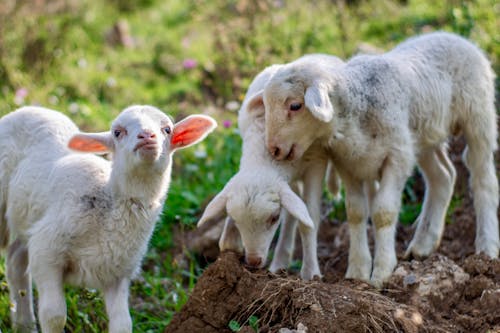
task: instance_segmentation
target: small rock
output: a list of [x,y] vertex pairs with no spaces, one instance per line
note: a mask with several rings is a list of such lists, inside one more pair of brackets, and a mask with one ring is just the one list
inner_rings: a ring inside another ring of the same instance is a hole
[[500,308],[500,289],[488,289],[483,291],[480,300],[483,307],[492,308],[496,308],[496,309]]
[[423,319],[421,314],[417,312],[413,312],[415,313],[412,313],[411,318],[412,322],[417,325],[422,325],[423,323]]
[[306,326],[301,323],[300,322],[297,326],[297,329],[280,328],[279,333],[307,333],[308,329]]
[[404,309],[403,311],[401,308],[397,308],[394,314],[394,316],[396,319],[400,319],[405,317]]
[[402,265],[397,268],[393,275],[395,277],[394,282],[400,285],[402,284],[404,288],[411,287],[419,297],[437,296],[440,300],[458,287],[464,285],[471,277],[459,266],[455,262],[444,256],[440,255],[434,255],[422,262],[414,260],[408,265]]
[[317,312],[321,312],[321,306],[315,303],[316,304],[313,304],[310,306],[311,310]]
[[413,274],[409,274],[404,277],[403,282],[404,286],[407,287],[409,285],[415,285],[413,284],[417,283],[417,279],[415,275]]
[[408,274],[408,273],[404,267],[403,266],[399,266],[394,272],[393,275],[396,276],[406,277]]

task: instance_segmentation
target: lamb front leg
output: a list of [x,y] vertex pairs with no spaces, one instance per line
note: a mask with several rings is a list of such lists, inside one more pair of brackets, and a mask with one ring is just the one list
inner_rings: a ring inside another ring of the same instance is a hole
[[277,244],[275,248],[274,256],[269,269],[272,272],[277,272],[282,269],[287,269],[290,264],[291,263],[295,246],[295,241],[297,225],[297,221],[290,213],[285,210],[282,210],[282,216],[280,233]]
[[367,232],[367,222],[369,213],[368,204],[368,199],[366,191],[366,187],[364,183],[344,176],[343,180],[345,188],[345,200],[350,239],[349,244],[348,268],[345,277],[349,279],[356,279],[364,281],[369,281],[372,268],[372,259],[368,245]]
[[48,266],[41,268],[41,264],[34,275],[34,279],[39,293],[39,304],[38,306],[40,322],[43,333],[59,333],[63,332],[66,321],[67,312],[62,279],[62,270],[57,267],[52,267]]
[[412,164],[407,161],[402,157],[388,156],[384,162],[381,172],[380,186],[373,199],[371,210],[371,215],[372,221],[375,227],[375,242],[374,265],[370,281],[375,287],[381,287],[388,279],[391,275],[397,263],[395,247],[395,235],[399,212],[401,204],[401,196],[406,180],[410,173]]
[[132,332],[132,322],[129,311],[128,305],[128,301],[130,280],[127,278],[123,278],[116,283],[107,287],[104,291],[106,310],[109,320],[109,333],[128,333]]

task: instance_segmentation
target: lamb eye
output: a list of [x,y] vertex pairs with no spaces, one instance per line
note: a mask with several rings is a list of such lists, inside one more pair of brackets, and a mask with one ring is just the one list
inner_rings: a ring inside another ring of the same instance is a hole
[[121,130],[115,129],[114,131],[114,135],[117,139],[120,135],[121,133]]
[[171,132],[171,127],[169,126],[164,127],[163,129],[166,134],[170,134]]
[[278,214],[274,214],[276,215],[271,216],[270,221],[271,224],[275,224],[279,219],[280,215]]
[[302,103],[291,103],[289,108],[290,108],[291,111],[297,111],[301,109],[302,107]]

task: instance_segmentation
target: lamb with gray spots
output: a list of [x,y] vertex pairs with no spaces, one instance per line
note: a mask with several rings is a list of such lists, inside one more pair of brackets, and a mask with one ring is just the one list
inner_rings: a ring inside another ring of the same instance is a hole
[[[475,250],[496,258],[499,251],[499,228],[497,214],[499,191],[493,156],[497,146],[497,123],[494,102],[494,75],[489,62],[479,48],[463,38],[449,33],[438,32],[410,39],[385,54],[355,56],[343,66],[328,69],[320,63],[312,64],[291,63],[278,70],[266,86],[263,95],[266,112],[266,143],[270,153],[277,160],[296,161],[313,144],[320,142],[329,152],[345,186],[347,216],[350,228],[350,249],[346,277],[370,281],[378,286],[389,278],[397,262],[395,250],[395,228],[401,204],[401,192],[416,163],[420,167],[427,187],[421,214],[418,218],[415,235],[408,248],[407,255],[426,256],[438,247],[444,227],[446,213],[453,191],[456,172],[447,154],[447,140],[449,136],[463,133],[467,142],[464,160],[470,171],[470,183],[474,196],[474,205],[477,218]],[[368,245],[366,228],[368,217],[374,222],[376,242],[373,265]],[[375,182],[380,186],[374,191],[367,190]]]

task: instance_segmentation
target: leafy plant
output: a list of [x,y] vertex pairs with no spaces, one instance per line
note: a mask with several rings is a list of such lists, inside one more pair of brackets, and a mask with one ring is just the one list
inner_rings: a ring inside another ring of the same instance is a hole
[[258,326],[259,318],[256,316],[253,315],[249,317],[248,321],[249,325],[254,331],[254,332],[258,333],[259,331],[259,324]]
[[[248,324],[253,331],[257,333],[259,332],[259,326],[258,321],[259,323],[259,319],[257,316],[253,315],[247,319]],[[242,328],[241,324],[237,321],[235,320],[230,320],[228,326],[232,332],[239,332]]]
[[233,320],[231,320],[228,325],[228,327],[232,330],[230,331],[236,332],[240,331],[241,327],[241,326],[237,321]]

